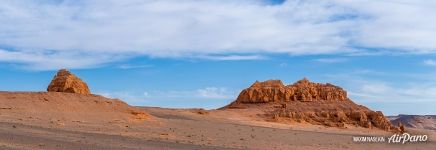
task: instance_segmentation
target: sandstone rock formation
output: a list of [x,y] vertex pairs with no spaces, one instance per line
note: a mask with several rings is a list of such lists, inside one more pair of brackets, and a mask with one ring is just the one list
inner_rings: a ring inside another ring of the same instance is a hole
[[250,88],[243,90],[237,99],[238,102],[247,103],[254,103],[277,102],[300,101],[317,101],[321,100],[332,101],[341,101],[348,100],[346,91],[341,88],[328,83],[327,84],[313,83],[308,80],[305,78],[291,85],[284,86],[281,80],[269,80],[264,82],[260,82],[256,81]]
[[48,92],[61,92],[72,93],[87,94],[91,94],[87,84],[73,74],[69,72],[69,71],[65,69],[60,69],[49,85],[47,89]]
[[347,125],[362,126],[360,127],[371,128],[375,127],[385,130],[400,130],[391,124],[380,111],[375,112],[363,106],[355,104],[347,96],[347,92],[340,87],[327,83],[328,84],[314,83],[309,81],[309,80],[305,78],[291,85],[285,85],[279,80],[270,80],[263,82],[256,81],[253,85],[248,88],[243,90],[238,97],[237,100],[225,107],[223,109],[234,108],[246,108],[257,107],[265,111],[265,117],[273,121],[292,122],[305,122],[313,124],[338,127],[344,127]]
[[405,129],[403,124],[400,122],[399,121],[398,126],[399,128],[401,133],[405,133]]

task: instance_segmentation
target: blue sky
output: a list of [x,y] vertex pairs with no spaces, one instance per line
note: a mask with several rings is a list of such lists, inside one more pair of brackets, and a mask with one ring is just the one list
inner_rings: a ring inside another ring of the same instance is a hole
[[289,0],[285,1],[245,0],[238,1],[216,0],[197,1],[193,0],[163,0],[159,1],[145,0],[87,0],[42,0],[38,1],[22,0],[5,0],[0,7],[0,91],[44,91],[57,69],[68,68],[88,83],[92,92],[110,97],[119,98],[133,105],[169,107],[193,107],[218,108],[234,100],[241,90],[249,86],[256,80],[280,79],[289,84],[305,77],[317,82],[329,82],[345,88],[356,103],[366,105],[375,110],[381,110],[389,115],[400,114],[436,114],[436,21],[435,2],[403,0],[393,1],[369,1],[365,0],[347,1],[340,0],[326,1],[305,1]]

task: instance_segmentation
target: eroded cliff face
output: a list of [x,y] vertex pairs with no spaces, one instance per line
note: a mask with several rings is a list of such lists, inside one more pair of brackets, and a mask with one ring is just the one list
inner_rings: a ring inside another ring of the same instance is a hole
[[305,122],[313,124],[337,127],[344,127],[348,124],[368,128],[377,128],[385,130],[393,130],[397,132],[398,128],[393,126],[381,111],[373,111],[363,106],[356,104],[349,99],[346,91],[339,87],[328,83],[326,84],[309,82],[311,81],[305,78],[291,85],[285,85],[279,80],[270,80],[263,82],[256,81],[253,85],[248,88],[243,90],[238,97],[238,99],[224,108],[245,108],[256,107],[265,110],[265,116],[268,120],[282,122]]
[[91,93],[86,83],[84,82],[79,78],[67,70],[66,69],[62,69],[58,71],[56,75],[52,80],[47,89],[48,92],[63,92],[70,93],[87,94],[91,94]]
[[242,103],[258,103],[277,102],[300,101],[323,101],[321,100],[330,101],[343,101],[348,100],[347,96],[347,92],[341,88],[328,83],[327,84],[313,83],[306,78],[293,84],[285,86],[280,80],[269,80],[264,82],[260,82],[256,81],[252,86],[242,91],[238,97],[236,101]]

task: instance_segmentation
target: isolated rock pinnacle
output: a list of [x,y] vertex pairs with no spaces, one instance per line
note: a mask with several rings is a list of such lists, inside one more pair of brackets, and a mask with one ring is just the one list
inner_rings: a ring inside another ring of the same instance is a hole
[[65,69],[60,69],[52,80],[47,89],[48,92],[63,92],[70,93],[87,94],[91,94],[89,89],[86,83],[84,82],[79,78],[67,70]]

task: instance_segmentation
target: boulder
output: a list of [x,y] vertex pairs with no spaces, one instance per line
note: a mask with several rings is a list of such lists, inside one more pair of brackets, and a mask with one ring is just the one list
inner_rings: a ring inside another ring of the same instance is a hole
[[47,89],[48,92],[63,92],[70,93],[87,94],[91,94],[87,84],[66,69],[62,69],[57,72],[57,73],[52,80]]

